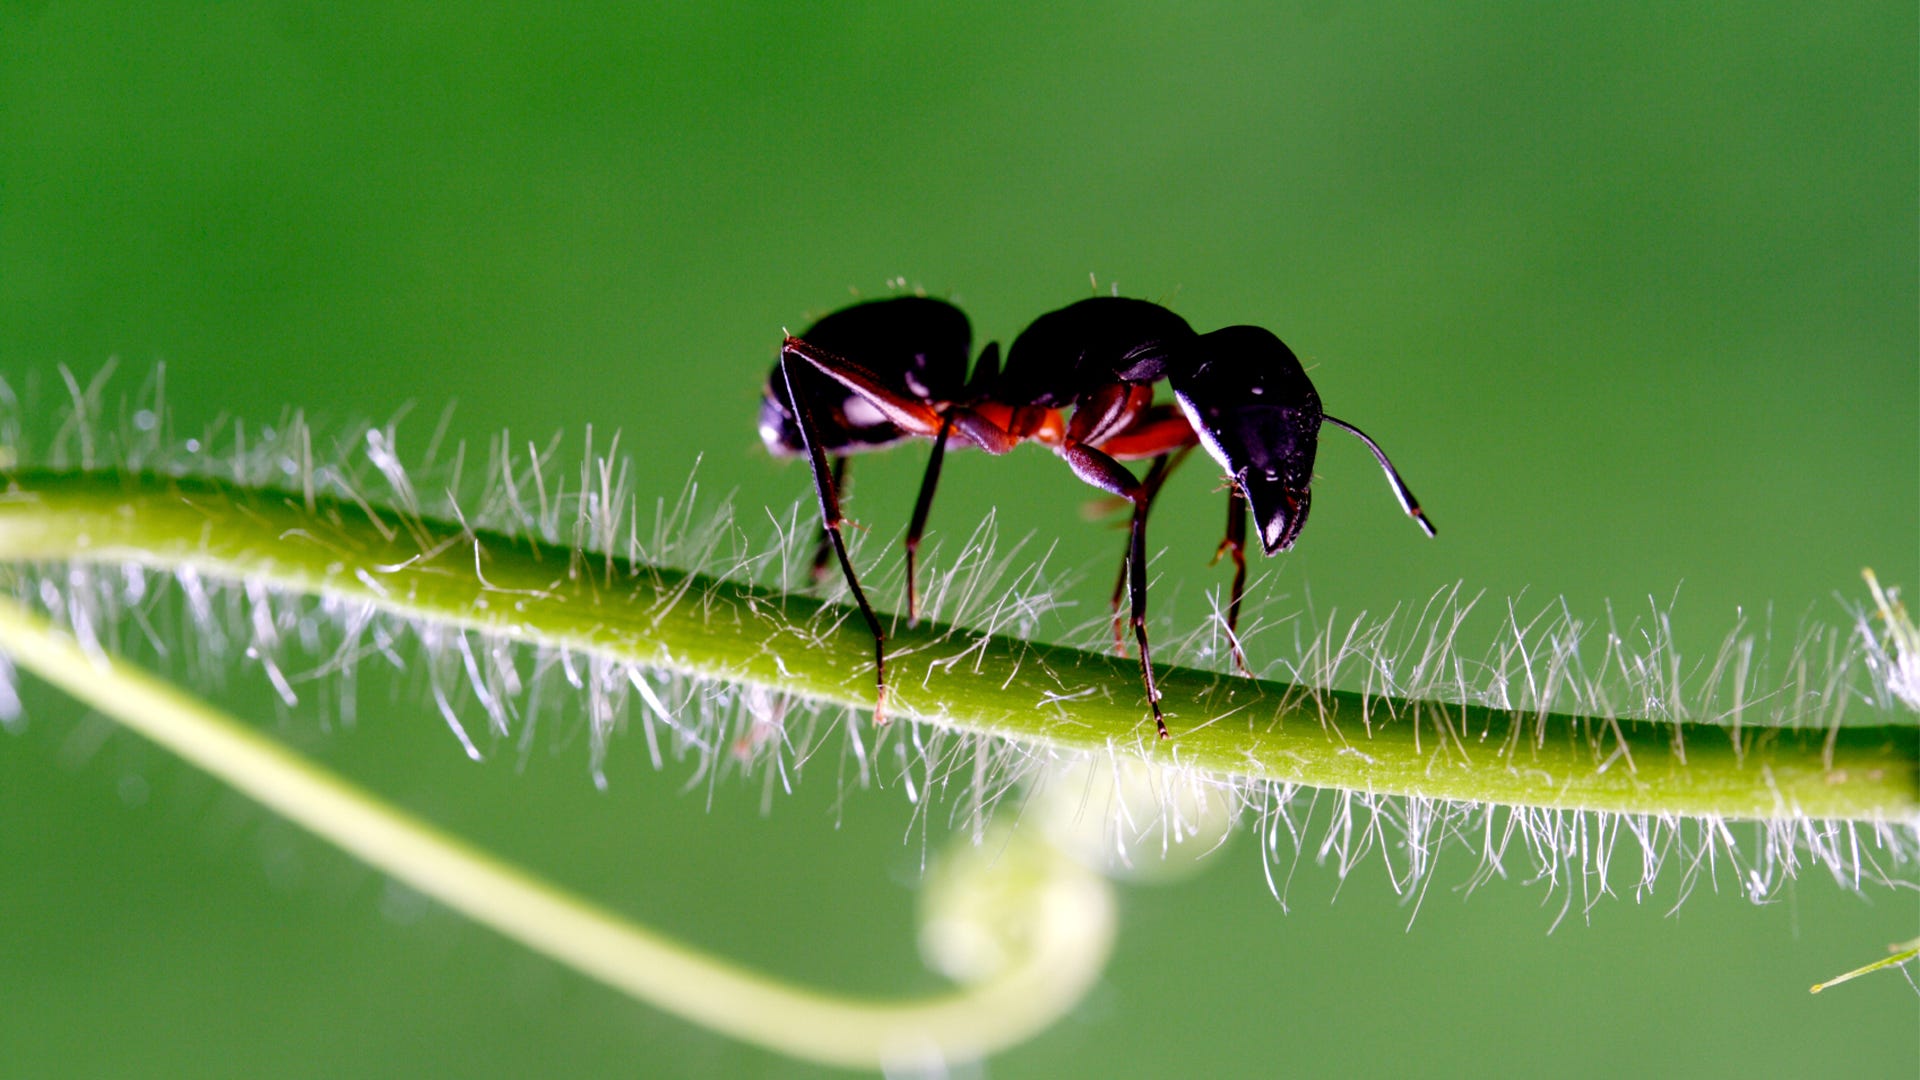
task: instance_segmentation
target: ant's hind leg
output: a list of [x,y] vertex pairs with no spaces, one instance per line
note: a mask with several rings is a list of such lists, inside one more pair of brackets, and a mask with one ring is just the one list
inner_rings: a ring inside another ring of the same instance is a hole
[[[1126,623],[1121,614],[1121,605],[1128,581],[1129,553],[1131,549],[1129,538],[1129,548],[1125,551],[1110,599],[1115,655],[1126,656],[1125,633]],[[1173,464],[1184,457],[1185,449],[1176,457],[1165,453],[1154,458],[1146,476],[1141,482],[1146,509],[1142,511],[1143,516],[1150,511],[1151,505]]]
[[[833,556],[832,542],[827,529],[823,524],[816,538],[815,549],[811,565],[811,577],[816,582],[824,581],[829,571],[829,563]],[[843,455],[831,458],[831,481],[836,493],[845,493],[848,484],[849,458]]]
[[1145,533],[1148,502],[1143,499],[1136,503],[1131,527],[1128,565],[1131,602],[1130,620],[1138,643],[1142,673],[1159,739],[1171,738],[1162,714],[1145,624],[1147,583]]
[[841,512],[833,472],[815,439],[810,415],[803,397],[797,393],[793,370],[795,350],[782,349],[780,361],[787,397],[809,461],[824,529],[839,562],[845,579],[860,611],[870,630],[874,644],[876,691],[874,721],[877,726],[886,722],[887,684],[885,670],[885,636],[879,621],[861,588],[847,552],[842,531],[844,518]]

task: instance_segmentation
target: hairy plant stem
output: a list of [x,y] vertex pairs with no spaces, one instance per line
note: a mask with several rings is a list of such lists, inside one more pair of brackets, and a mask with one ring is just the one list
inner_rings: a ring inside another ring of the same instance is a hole
[[[1920,738],[1911,724],[1802,728],[1629,720],[1524,712],[1294,686],[1172,666],[1158,672],[1173,740],[1157,742],[1132,661],[939,625],[896,626],[889,639],[890,717],[1072,750],[1123,747],[1145,759],[1230,777],[1492,804],[1732,819],[1913,820],[1920,812]],[[399,617],[580,651],[857,708],[872,708],[871,639],[846,609],[729,580],[646,565],[330,499],[145,474],[21,471],[0,475],[0,561],[122,563],[366,602]]]

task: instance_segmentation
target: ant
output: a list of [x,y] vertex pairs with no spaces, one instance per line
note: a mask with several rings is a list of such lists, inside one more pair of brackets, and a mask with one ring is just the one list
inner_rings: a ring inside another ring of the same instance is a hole
[[[1436,531],[1382,449],[1357,427],[1326,414],[1298,358],[1276,335],[1256,326],[1233,326],[1197,335],[1181,316],[1147,300],[1093,297],[1041,316],[1015,338],[1002,368],[997,343],[988,343],[968,374],[971,331],[963,312],[944,301],[915,296],[856,304],[821,319],[799,336],[786,336],[763,398],[759,432],[772,454],[808,456],[825,532],[813,565],[823,574],[830,547],[875,641],[876,717],[883,721],[887,694],[884,633],[846,554],[838,492],[846,481],[846,455],[921,436],[934,442],[905,540],[909,621],[917,620],[913,567],[948,442],[954,433],[990,454],[1001,455],[1030,439],[1055,451],[1083,481],[1131,504],[1129,540],[1123,571],[1146,692],[1159,737],[1168,739],[1146,631],[1146,519],[1163,481],[1195,445],[1203,447],[1226,471],[1229,488],[1227,531],[1220,547],[1236,564],[1227,623],[1237,665],[1247,670],[1234,635],[1245,583],[1246,518],[1251,511],[1262,551],[1269,556],[1290,549],[1306,522],[1318,434],[1323,420],[1353,434],[1372,450],[1402,507],[1430,537]],[[1154,386],[1165,379],[1173,390],[1174,404],[1154,404]],[[1136,477],[1121,461],[1152,460],[1145,478]],[[1121,639],[1115,586],[1116,643]]]

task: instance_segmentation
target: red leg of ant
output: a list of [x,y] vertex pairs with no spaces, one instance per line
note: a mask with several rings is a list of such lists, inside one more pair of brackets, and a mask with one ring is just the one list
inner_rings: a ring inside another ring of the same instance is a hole
[[[875,406],[891,423],[912,434],[931,436],[940,428],[944,418],[931,404],[902,395],[887,386],[876,376],[859,365],[794,337],[787,337],[782,347],[781,360],[783,367],[796,357],[843,385]],[[791,382],[789,378],[789,394],[791,398]]]
[[[816,539],[816,545],[811,567],[811,576],[816,582],[824,580],[827,575],[829,561],[832,557],[832,543],[827,530],[823,525]],[[844,491],[847,485],[847,480],[849,457],[842,455],[833,458],[831,462],[831,473],[832,485],[836,492]]]
[[1185,417],[1173,406],[1155,405],[1141,412],[1132,423],[1099,444],[1102,450],[1117,460],[1135,460],[1154,456],[1183,447],[1192,447],[1198,444],[1197,438]]
[[824,528],[835,552],[851,592],[871,632],[874,642],[876,689],[874,720],[876,725],[884,724],[887,693],[885,670],[885,636],[877,616],[866,599],[850,561],[842,533],[843,520],[832,473],[812,434],[812,422],[805,402],[796,391],[792,363],[796,350],[783,348],[780,361],[789,405],[792,409],[810,464]]
[[1128,576],[1131,598],[1131,621],[1139,649],[1143,680],[1159,737],[1170,738],[1159,704],[1160,696],[1154,674],[1149,643],[1145,627],[1147,585],[1145,535],[1146,513],[1150,500],[1143,484],[1117,462],[1099,450],[1070,442],[1058,450],[1080,478],[1092,485],[1129,500],[1133,506],[1128,559]]
[[1252,676],[1236,632],[1241,608],[1246,577],[1245,543],[1247,508],[1244,496],[1236,483],[1230,490],[1225,537],[1216,552],[1215,561],[1223,553],[1231,556],[1235,569],[1230,596],[1226,625],[1233,661],[1242,674]]
[[910,626],[918,624],[918,614],[916,587],[916,556],[930,511],[931,503],[940,473],[947,441],[953,427],[952,417],[944,420],[935,439],[904,542],[907,603],[907,613]]
[[990,454],[997,455],[1008,453],[1018,445],[1020,439],[992,420],[968,407],[957,407],[949,410],[943,420],[980,448]]
[[[782,346],[781,361],[783,368],[796,357],[837,381],[873,405],[892,423],[908,433],[932,437],[949,425],[990,454],[1003,454],[1012,450],[1021,440],[993,421],[968,407],[955,407],[943,412],[927,402],[904,396],[886,386],[875,376],[857,364],[820,349],[798,338],[788,337]],[[983,363],[997,364],[998,345],[991,345],[983,355]]]

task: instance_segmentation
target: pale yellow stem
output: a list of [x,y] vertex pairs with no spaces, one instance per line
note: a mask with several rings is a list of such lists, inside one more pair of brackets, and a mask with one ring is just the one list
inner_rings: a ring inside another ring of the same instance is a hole
[[[666,1011],[741,1040],[816,1062],[852,1067],[919,1066],[977,1058],[1037,1034],[1074,1006],[1101,973],[1111,948],[1116,918],[1108,884],[1057,853],[975,864],[1001,880],[972,882],[973,910],[982,889],[1026,901],[1015,928],[993,927],[1008,962],[971,986],[925,1000],[901,1003],[842,998],[792,986],[673,942],[464,843],[289,751],[168,683],[79,643],[13,601],[0,596],[0,648],[24,668],[405,884],[569,967]],[[952,923],[956,912],[934,909],[927,918]]]

